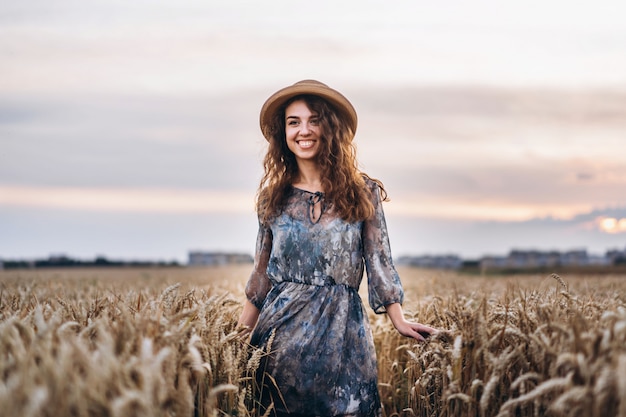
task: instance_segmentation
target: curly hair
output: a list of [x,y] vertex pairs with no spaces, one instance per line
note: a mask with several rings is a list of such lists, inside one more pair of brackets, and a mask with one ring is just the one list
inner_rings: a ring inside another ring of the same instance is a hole
[[260,182],[257,194],[256,207],[260,220],[266,223],[281,212],[292,184],[298,180],[299,171],[295,156],[289,149],[286,142],[285,123],[285,110],[293,101],[303,100],[311,112],[317,114],[320,122],[320,147],[317,159],[320,168],[322,185],[325,197],[340,217],[349,222],[363,221],[374,215],[370,192],[365,183],[365,177],[378,184],[383,202],[387,200],[387,195],[382,183],[359,171],[356,156],[356,148],[352,142],[354,133],[331,104],[319,97],[312,95],[299,95],[289,100],[273,115],[270,127],[271,139],[263,162],[264,174]]

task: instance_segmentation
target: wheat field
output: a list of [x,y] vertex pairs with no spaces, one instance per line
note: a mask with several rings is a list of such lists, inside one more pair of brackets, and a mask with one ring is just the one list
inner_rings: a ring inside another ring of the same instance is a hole
[[[234,328],[244,299],[243,291],[250,265],[206,268],[161,268],[61,269],[0,271],[0,416],[257,416],[255,377],[260,357],[269,353],[252,349]],[[406,291],[405,309],[407,316],[443,330],[438,335],[421,344],[398,335],[385,315],[369,314],[378,355],[380,388],[384,416],[626,416],[626,276],[538,275],[503,277],[466,276],[451,272],[399,268]]]

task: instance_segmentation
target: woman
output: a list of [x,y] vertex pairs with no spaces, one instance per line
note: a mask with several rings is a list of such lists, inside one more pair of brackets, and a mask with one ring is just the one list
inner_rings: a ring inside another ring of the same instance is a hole
[[376,313],[387,313],[396,329],[402,334],[421,341],[435,332],[433,328],[405,320],[402,309],[403,292],[399,277],[392,262],[385,220],[381,203],[387,197],[382,184],[358,171],[353,140],[357,125],[357,115],[351,103],[340,93],[317,81],[305,80],[278,91],[265,102],[260,115],[261,130],[270,144],[264,160],[264,173],[257,197],[259,225],[254,268],[246,287],[247,299],[238,324],[252,330],[251,345],[263,347],[271,343],[271,351],[259,371],[265,382],[261,402],[266,407],[273,401],[275,415],[316,416],[380,416],[381,408],[377,385],[376,356],[370,328],[358,291],[365,268],[367,272],[370,305]]

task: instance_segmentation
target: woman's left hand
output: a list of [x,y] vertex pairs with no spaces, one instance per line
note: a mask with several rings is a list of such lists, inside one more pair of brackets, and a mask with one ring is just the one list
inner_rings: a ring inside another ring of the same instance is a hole
[[399,333],[407,337],[411,337],[419,341],[425,341],[429,337],[437,333],[438,331],[437,329],[424,325],[420,323],[410,322],[404,319],[397,323],[393,323]]
[[404,336],[411,337],[419,341],[425,341],[430,336],[436,334],[439,330],[419,323],[410,322],[405,319],[401,305],[398,303],[394,303],[386,306],[387,313],[398,332]]

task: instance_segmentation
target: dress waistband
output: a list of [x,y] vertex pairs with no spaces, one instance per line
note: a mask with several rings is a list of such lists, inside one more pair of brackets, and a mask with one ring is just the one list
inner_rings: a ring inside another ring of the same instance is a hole
[[291,283],[309,286],[326,287],[331,287],[335,286],[339,287],[343,287],[357,291],[359,289],[354,287],[347,284],[337,283],[336,282],[333,277],[329,276],[324,277],[317,277],[315,281],[319,282],[306,282],[298,281],[286,278],[280,281],[286,283]]

